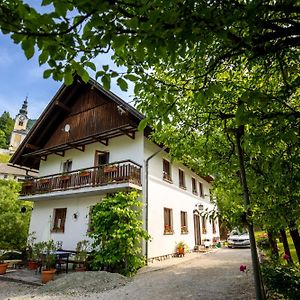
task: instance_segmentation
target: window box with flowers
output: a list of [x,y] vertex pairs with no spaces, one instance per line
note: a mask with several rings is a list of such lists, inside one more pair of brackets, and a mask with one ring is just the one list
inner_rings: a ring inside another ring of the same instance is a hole
[[80,177],[87,177],[91,175],[91,171],[81,171],[79,174]]
[[172,235],[174,232],[171,226],[172,225],[165,225],[164,228],[164,234],[167,235]]
[[188,230],[187,226],[182,226],[181,229],[181,234],[188,234]]

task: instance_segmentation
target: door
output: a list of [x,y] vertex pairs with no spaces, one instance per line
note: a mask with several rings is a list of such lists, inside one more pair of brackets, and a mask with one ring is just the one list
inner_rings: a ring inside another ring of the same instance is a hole
[[194,231],[195,243],[196,247],[197,245],[201,245],[201,239],[200,222],[200,218],[199,213],[196,212],[195,211],[193,216],[194,218]]

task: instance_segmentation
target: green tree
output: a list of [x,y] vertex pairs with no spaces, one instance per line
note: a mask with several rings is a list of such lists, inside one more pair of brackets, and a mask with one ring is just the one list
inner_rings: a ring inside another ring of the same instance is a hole
[[144,265],[145,259],[142,255],[141,250],[141,246],[143,239],[149,239],[148,235],[142,228],[141,211],[142,203],[139,199],[140,195],[135,191],[128,193],[118,193],[113,196],[104,199],[93,207],[91,221],[91,231],[89,235],[94,239],[93,246],[97,249],[94,258],[93,263],[95,267],[127,275],[134,275],[138,269]]
[[10,137],[14,127],[14,120],[10,117],[9,112],[4,111],[0,118],[0,148],[8,149],[9,147]]
[[[19,192],[20,188],[20,184],[15,181],[11,180],[0,180],[0,249],[15,250],[24,250],[27,243],[29,224],[31,214],[31,210],[32,204],[28,202],[18,200]],[[22,212],[22,207],[26,207],[26,211]]]

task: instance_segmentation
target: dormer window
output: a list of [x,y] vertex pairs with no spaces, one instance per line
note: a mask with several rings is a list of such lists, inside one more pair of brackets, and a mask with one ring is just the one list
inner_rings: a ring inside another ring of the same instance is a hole
[[171,169],[170,162],[164,159],[163,160],[163,179],[171,182],[172,181],[171,176]]

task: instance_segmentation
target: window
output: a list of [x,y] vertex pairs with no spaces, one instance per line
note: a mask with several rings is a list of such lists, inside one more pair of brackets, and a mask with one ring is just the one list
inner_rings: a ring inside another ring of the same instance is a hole
[[23,126],[24,122],[23,121],[19,121],[18,125],[21,126]]
[[170,162],[164,159],[163,160],[163,179],[164,179],[171,182],[171,169]]
[[95,166],[105,165],[108,164],[109,160],[109,152],[98,151],[98,149],[95,154]]
[[202,233],[205,234],[207,233],[206,226],[206,218],[204,216],[200,217],[202,218]]
[[184,189],[186,188],[185,183],[185,177],[184,170],[183,172],[180,168],[179,171],[179,186],[180,188],[184,188]]
[[52,232],[58,232],[63,233],[65,228],[65,224],[67,208],[58,208],[54,209],[54,220],[53,225]]
[[164,234],[173,234],[173,230],[172,213],[172,209],[166,208],[164,208]]
[[62,171],[63,173],[70,172],[72,168],[72,160],[65,160],[67,161],[63,162],[62,167]]
[[199,191],[200,197],[203,197],[204,199],[204,194],[203,185],[200,181],[199,183]]
[[192,178],[192,193],[196,195],[198,194],[197,191],[196,179],[194,178]]
[[186,234],[188,233],[187,218],[187,212],[183,211],[180,212],[181,218],[181,234]]
[[213,234],[216,234],[216,224],[214,220],[212,220],[212,228]]

